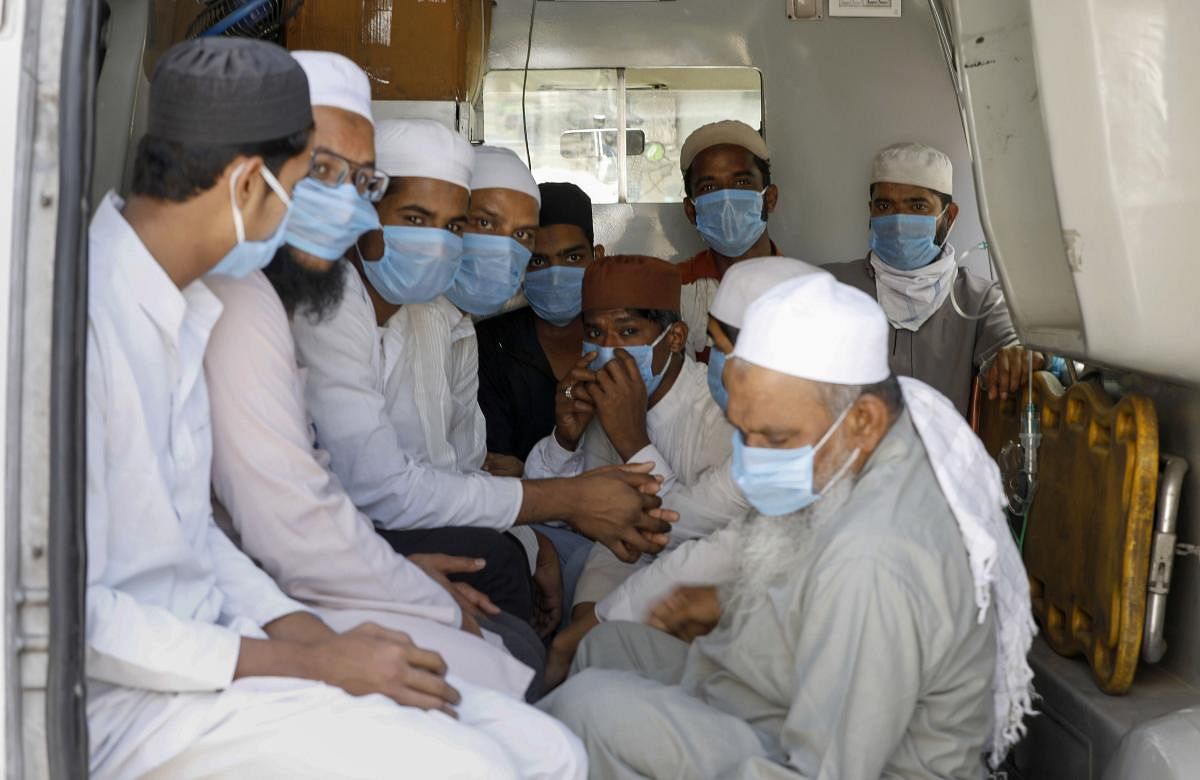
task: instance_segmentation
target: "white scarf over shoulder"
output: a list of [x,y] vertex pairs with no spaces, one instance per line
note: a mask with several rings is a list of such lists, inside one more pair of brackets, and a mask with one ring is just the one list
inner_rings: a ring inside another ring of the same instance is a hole
[[[1032,616],[1028,580],[1004,513],[1005,502],[998,466],[952,403],[939,392],[915,379],[901,377],[899,381],[913,424],[923,443],[939,485],[955,517],[968,557],[980,622],[986,621],[988,608],[995,608],[996,666],[993,684],[995,717],[991,751],[991,763],[996,766],[1024,733],[1023,718],[1032,711],[1032,672],[1026,660],[1036,629]],[[892,374],[888,364],[889,327],[882,307],[859,290],[839,283],[827,274],[807,274],[779,284],[751,303],[732,358],[814,382],[863,386],[884,381]],[[955,272],[952,250],[937,263],[947,262],[951,273]]]
[[991,749],[991,765],[995,768],[1011,748],[1025,734],[1024,717],[1032,713],[1033,673],[1026,659],[1037,628],[1032,617],[1028,578],[1004,514],[1005,501],[998,466],[956,409],[942,394],[914,378],[899,378],[906,406],[931,462],[937,481],[953,512],[963,538],[975,586],[975,599],[981,623],[990,607],[994,607],[997,649],[994,682],[994,728]]

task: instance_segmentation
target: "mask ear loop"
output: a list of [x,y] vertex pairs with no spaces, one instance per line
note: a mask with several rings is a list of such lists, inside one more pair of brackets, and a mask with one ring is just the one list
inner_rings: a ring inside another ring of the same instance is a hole
[[[818,496],[822,495],[844,477],[861,452],[861,449],[856,447],[841,466],[822,488]],[[858,399],[856,397],[842,412],[814,447],[813,452],[814,456],[833,434],[848,415]]]
[[234,171],[230,178],[230,182],[229,186],[231,202],[231,207],[235,229],[236,241],[239,245],[245,241],[244,221],[236,199],[236,183],[245,165],[243,161]]
[[850,468],[859,456],[861,452],[860,448],[855,448],[851,453],[843,464],[828,481],[822,488],[818,496],[822,496],[835,485],[849,472]]
[[284,204],[287,208],[291,208],[291,199],[289,195],[275,176],[264,164],[259,169],[262,176],[268,185]]
[[[667,336],[674,324],[673,322],[671,325],[664,329],[656,339],[649,345],[651,348],[651,360],[653,360],[653,349],[657,347]],[[674,353],[669,351],[666,363],[661,371],[652,377],[659,382],[669,369],[674,358]]]
[[830,426],[825,433],[813,448],[814,455],[824,445],[848,415],[849,411],[851,410],[858,399],[856,399],[846,406]]

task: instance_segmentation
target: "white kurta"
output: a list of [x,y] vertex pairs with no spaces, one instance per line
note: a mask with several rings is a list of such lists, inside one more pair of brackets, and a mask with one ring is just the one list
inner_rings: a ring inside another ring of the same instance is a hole
[[720,585],[732,582],[738,577],[738,563],[741,547],[741,523],[736,523],[705,538],[687,541],[675,548],[656,557],[652,562],[633,573],[609,594],[596,604],[595,613],[600,622],[612,621],[645,622],[651,609],[679,586],[697,586]]
[[[429,304],[405,305],[381,328],[377,326],[374,309],[359,273],[346,263],[346,290],[338,308],[319,324],[301,315],[292,322],[300,363],[307,370],[306,401],[318,432],[319,444],[331,452],[331,466],[356,504],[380,526],[393,530],[461,526],[510,530],[520,509],[524,492],[517,479],[493,477],[481,471],[486,452],[486,424],[478,402],[478,344],[472,320],[442,296]],[[532,567],[537,557],[536,541],[529,529],[512,529],[527,551]]]
[[[101,203],[90,228],[89,307],[87,354],[87,514],[88,578],[86,627],[91,776],[96,778],[232,776],[341,777],[376,778],[395,773],[398,753],[408,774],[481,778],[584,776],[587,764],[577,741],[556,722],[501,694],[461,683],[460,720],[396,705],[381,696],[356,698],[321,683],[287,678],[233,679],[242,636],[264,638],[261,626],[304,607],[284,595],[213,523],[209,494],[212,439],[202,354],[222,305],[201,281],[178,290],[119,213],[120,200],[111,194]],[[537,733],[537,750],[526,750],[514,736]]]
[[[681,519],[672,530],[670,550],[686,539],[700,538],[728,522],[743,517],[747,510],[743,499],[728,475],[732,429],[710,394],[706,367],[687,358],[671,389],[646,413],[647,433],[652,443],[630,458],[631,463],[654,462],[654,473],[663,476],[664,506],[681,511]],[[563,448],[552,434],[535,445],[526,462],[527,477],[571,476],[582,471],[623,462],[597,420],[591,421],[574,453]],[[629,576],[653,559],[646,555],[635,564],[625,564],[603,545],[594,545],[573,597],[575,604],[601,601]]]
[[686,349],[688,354],[694,358],[712,345],[707,331],[709,312],[719,286],[719,281],[711,278],[701,278],[692,283],[683,285],[681,289],[681,317],[688,326],[689,332]]
[[90,230],[89,309],[87,380],[87,529],[88,533],[87,662],[92,698],[102,697],[111,685],[171,691],[214,691],[231,682],[242,635],[261,637],[260,626],[304,607],[283,595],[273,581],[235,548],[213,522],[208,486],[212,444],[202,358],[209,334],[221,311],[221,303],[200,281],[180,292],[119,213],[120,201],[111,195],[101,205]]
[[[374,310],[356,270],[346,265],[346,289],[341,303],[325,320],[315,324],[300,314],[292,324],[298,358],[306,373],[305,400],[316,427],[318,444],[331,455],[331,467],[355,504],[379,526],[394,530],[464,526],[504,530],[512,526],[524,496],[519,480],[491,477],[477,471],[483,459],[483,425],[474,390],[467,401],[464,387],[452,387],[445,363],[450,359],[450,328],[422,330],[424,334],[442,333],[436,345],[432,334],[406,341],[404,332],[414,316],[406,305],[385,329],[377,327]],[[454,411],[470,406],[480,415],[477,429],[467,416]],[[421,318],[433,318],[442,310],[423,307]],[[478,386],[477,351],[471,375]],[[471,355],[454,354],[455,364],[465,362]],[[470,440],[460,457],[458,443]],[[457,467],[478,460],[468,469]]]
[[[478,341],[473,320],[442,296],[429,303],[404,306],[390,318],[382,329],[384,390],[390,417],[399,430],[405,447],[439,468],[466,472],[479,471],[486,456],[486,422],[478,402],[479,376]],[[415,424],[415,431],[402,430]]]
[[[991,613],[980,623],[972,576],[956,521],[908,415],[902,415],[872,455],[844,505],[805,540],[785,551],[793,565],[755,592],[722,590],[723,613],[717,629],[688,646],[648,627],[613,622],[595,630],[582,647],[576,666],[588,666],[542,703],[585,738],[595,775],[618,780],[637,777],[824,778],[937,777],[977,780],[985,775],[982,755],[991,733],[991,687],[996,649]],[[753,523],[796,522],[792,519],[754,518]]]
[[[453,672],[471,681],[521,696],[533,673],[505,652],[456,628],[462,619],[454,598],[378,536],[369,518],[359,512],[335,476],[327,469],[328,455],[314,445],[314,432],[304,406],[304,376],[297,366],[293,339],[282,303],[266,278],[257,272],[244,279],[213,278],[210,285],[226,308],[213,333],[205,361],[211,396],[214,440],[213,483],[218,498],[229,512],[243,549],[261,564],[288,594],[311,607],[336,629],[343,630],[369,619],[411,634],[416,642],[442,653]],[[438,482],[439,477],[457,484],[463,477],[430,470],[421,478],[412,480],[412,498],[450,490]],[[437,517],[424,506],[422,513]]]

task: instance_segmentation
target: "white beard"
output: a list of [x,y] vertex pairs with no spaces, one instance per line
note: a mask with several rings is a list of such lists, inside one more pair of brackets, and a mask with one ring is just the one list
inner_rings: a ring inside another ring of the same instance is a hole
[[779,517],[754,516],[742,525],[741,538],[740,574],[732,592],[735,601],[758,596],[774,583],[792,577],[807,564],[813,539],[843,508],[858,481],[855,475],[847,473],[827,488],[816,502],[793,514]]

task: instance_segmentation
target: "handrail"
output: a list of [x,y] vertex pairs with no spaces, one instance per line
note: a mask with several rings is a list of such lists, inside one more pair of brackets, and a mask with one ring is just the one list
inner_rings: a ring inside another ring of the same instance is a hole
[[1166,653],[1167,645],[1164,636],[1166,608],[1176,548],[1176,530],[1183,478],[1188,469],[1188,462],[1181,457],[1163,454],[1161,458],[1160,482],[1157,504],[1155,531],[1152,548],[1148,584],[1148,595],[1141,658],[1148,664],[1158,663]]

